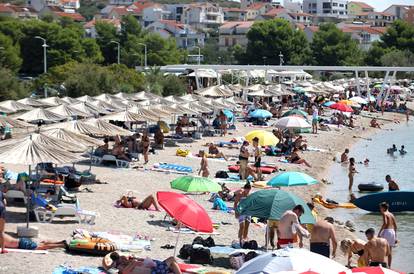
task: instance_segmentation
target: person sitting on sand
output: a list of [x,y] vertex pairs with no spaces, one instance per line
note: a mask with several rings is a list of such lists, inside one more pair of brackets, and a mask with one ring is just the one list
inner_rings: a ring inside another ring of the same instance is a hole
[[134,208],[142,210],[147,210],[151,208],[153,205],[158,212],[160,210],[156,198],[152,195],[150,195],[143,199],[142,201],[135,197],[127,195],[123,195],[117,202],[119,204],[123,207],[128,208]]
[[405,147],[406,146],[402,145],[400,150],[399,151],[401,155],[405,155],[407,152],[405,149]]
[[302,150],[307,150],[307,141],[308,140],[304,139],[302,135],[299,135],[297,139],[293,142],[294,147],[299,149]]
[[341,163],[345,163],[349,161],[348,160],[349,149],[347,148],[341,155]]
[[202,150],[200,151],[199,152],[199,156],[202,158],[200,164],[200,168],[198,174],[199,175],[201,174],[202,177],[209,177],[210,171],[209,173],[208,166],[208,161],[206,155],[206,153]]
[[379,123],[378,123],[376,118],[373,118],[370,122],[370,126],[374,128],[378,128],[381,129],[381,127]]
[[360,239],[356,239],[352,240],[348,238],[345,239],[340,242],[340,248],[343,253],[347,256],[347,267],[351,268],[351,266],[352,258],[354,254],[358,255],[357,265],[358,267],[362,267],[366,266],[365,258],[364,253],[364,248],[366,244],[366,242]]
[[4,234],[4,243],[6,248],[18,249],[31,250],[45,250],[59,248],[66,248],[67,244],[65,240],[61,241],[42,241],[38,243],[34,242],[32,239],[28,238],[15,238],[5,233]]
[[219,150],[215,144],[211,143],[209,145],[208,152],[208,156],[210,156],[210,158],[225,158],[223,159],[227,160],[226,156],[221,152]]
[[299,155],[299,149],[295,147],[290,157],[287,158],[287,159],[290,163],[299,164],[304,164],[308,167],[312,167],[311,166],[306,160],[301,158]]
[[125,154],[124,150],[123,141],[122,143],[119,139],[115,139],[115,142],[112,149],[112,155],[113,155],[118,159],[124,160],[127,161],[131,161],[131,159]]
[[108,270],[112,268],[117,269],[119,274],[137,274],[135,273],[144,274],[170,274],[168,273],[180,274],[182,273],[176,260],[172,256],[163,261],[155,260],[148,258],[143,259],[141,258],[136,258],[132,256],[122,256],[117,252],[112,252],[106,256],[103,260],[103,265],[104,269]]

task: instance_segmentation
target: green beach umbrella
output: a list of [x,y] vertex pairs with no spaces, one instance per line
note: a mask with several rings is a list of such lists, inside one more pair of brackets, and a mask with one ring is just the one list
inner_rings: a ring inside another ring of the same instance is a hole
[[216,182],[215,182],[208,178],[203,177],[187,176],[183,176],[174,180],[169,184],[171,184],[171,188],[174,189],[180,190],[186,192],[216,192],[221,191],[221,186]]
[[291,116],[296,115],[303,116],[305,118],[307,117],[307,113],[301,110],[297,109],[293,109],[291,110],[290,110],[284,113],[282,116],[283,117]]
[[305,92],[303,88],[301,87],[294,87],[293,90],[294,92],[300,94],[304,94]]
[[312,214],[309,208],[303,200],[295,195],[291,193],[285,191],[274,189],[268,190],[261,190],[254,193],[250,195],[245,199],[241,201],[237,209],[240,214],[243,215],[274,220],[280,220],[281,216],[288,210],[292,210],[295,206],[299,204],[303,206],[305,210],[304,214],[300,218],[301,224],[311,224],[315,223],[315,219]]
[[270,180],[268,181],[267,185],[269,185],[273,187],[292,186],[296,186],[311,185],[319,183],[316,179],[304,173],[298,172],[284,172],[274,177]]

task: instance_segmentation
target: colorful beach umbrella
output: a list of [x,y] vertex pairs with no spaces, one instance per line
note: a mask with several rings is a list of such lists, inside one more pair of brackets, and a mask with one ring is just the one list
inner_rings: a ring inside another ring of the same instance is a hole
[[368,101],[365,99],[359,96],[355,96],[349,99],[349,100],[355,103],[360,104],[368,104]]
[[277,250],[261,255],[245,263],[235,274],[273,274],[285,271],[295,271],[309,273],[318,272],[316,273],[328,274],[337,273],[348,270],[347,268],[339,263],[326,257],[305,249],[291,248]]
[[301,117],[293,116],[287,116],[289,117],[284,117],[278,120],[274,125],[279,128],[294,129],[306,128],[310,128],[311,126],[306,120]]
[[189,176],[183,176],[173,180],[170,184],[172,189],[175,189],[190,193],[193,192],[200,192],[198,193],[207,192],[217,192],[221,191],[221,186],[216,182],[215,182],[208,178],[203,177]]
[[337,110],[343,112],[353,112],[353,109],[347,105],[346,104],[336,103],[332,105],[329,108]]
[[300,172],[285,172],[283,173],[278,175],[269,180],[267,184],[273,187],[291,186],[295,186],[310,185],[317,184],[318,182],[316,179],[304,173]]
[[293,115],[304,116],[302,117],[306,118],[308,114],[305,112],[301,110],[297,109],[294,109],[290,110],[286,112],[282,115],[282,117],[295,116]]
[[186,196],[185,195],[173,192],[168,192],[158,191],[157,194],[157,200],[159,204],[169,215],[180,223],[198,232],[211,233],[213,232],[212,222],[205,209],[193,200]]
[[303,200],[297,196],[289,192],[284,191],[276,189],[272,189],[268,190],[261,190],[254,193],[250,195],[245,199],[241,201],[237,209],[240,214],[243,215],[275,220],[279,220],[284,213],[288,210],[292,210],[295,206],[300,204],[304,207],[305,211],[300,218],[302,224],[311,224],[315,223],[315,219],[312,214],[309,208]]
[[273,115],[269,111],[262,109],[257,109],[251,112],[250,112],[248,116],[252,118],[261,119],[271,118]]
[[336,103],[332,101],[328,101],[322,104],[324,105],[322,106],[329,107],[334,104]]
[[385,268],[381,267],[383,266],[378,266],[376,267],[360,267],[354,268],[346,272],[342,272],[338,274],[342,274],[351,273],[366,274],[404,274],[404,272],[401,272]]
[[262,146],[274,146],[278,144],[279,143],[279,139],[271,132],[263,130],[254,130],[245,135],[245,139],[249,141],[249,142],[253,142],[253,140],[255,137],[259,138],[259,145]]

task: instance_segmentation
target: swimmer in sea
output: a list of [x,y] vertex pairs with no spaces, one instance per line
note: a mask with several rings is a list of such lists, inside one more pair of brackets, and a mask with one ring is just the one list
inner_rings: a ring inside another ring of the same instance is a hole
[[392,154],[397,151],[397,148],[395,144],[394,145],[393,143],[392,148],[388,148],[387,151],[388,154]]
[[400,150],[399,151],[401,155],[403,155],[407,153],[406,149],[405,151],[405,147],[406,146],[402,145]]

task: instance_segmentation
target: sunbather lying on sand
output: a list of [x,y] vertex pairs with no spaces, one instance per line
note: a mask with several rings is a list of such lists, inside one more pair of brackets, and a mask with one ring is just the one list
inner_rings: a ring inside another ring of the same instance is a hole
[[299,156],[299,149],[295,147],[291,155],[287,160],[291,163],[298,164],[304,164],[308,167],[311,167],[311,165],[304,159]]
[[134,197],[127,194],[128,195],[124,195],[116,202],[118,203],[122,206],[126,208],[134,208],[144,210],[148,210],[152,206],[154,206],[157,211],[159,211],[159,207],[155,197],[152,195],[150,195],[143,199],[142,201]]
[[122,256],[116,252],[112,252],[103,259],[103,267],[107,270],[114,268],[118,270],[120,274],[150,274],[154,273],[161,274],[170,274],[168,273],[180,274],[182,273],[175,259],[171,257],[163,261],[154,260],[149,258],[141,259],[143,258],[137,258],[130,256]]
[[61,241],[42,241],[38,243],[34,242],[32,239],[26,238],[15,238],[5,233],[4,234],[5,247],[8,248],[18,249],[33,250],[44,250],[58,248],[66,248],[67,244],[65,240]]

